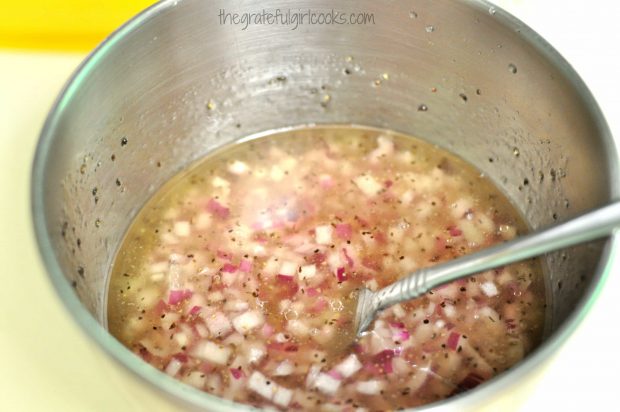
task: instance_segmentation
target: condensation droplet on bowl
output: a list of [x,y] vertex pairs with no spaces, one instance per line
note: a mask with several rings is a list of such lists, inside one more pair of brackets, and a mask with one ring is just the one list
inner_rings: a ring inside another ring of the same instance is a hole
[[427,105],[422,103],[418,107],[418,111],[423,112],[429,111],[428,110],[428,106]]
[[382,74],[381,77],[384,80],[389,80],[389,73],[386,72]]
[[496,8],[491,6],[492,7],[489,7],[488,11],[490,15],[495,15],[496,13]]
[[513,150],[513,154],[515,157],[519,157],[520,155],[520,150],[516,147],[514,147]]
[[512,63],[511,62],[508,66],[508,69],[510,73],[515,74],[517,73],[517,66]]
[[377,87],[381,86],[381,82],[382,83],[380,79],[375,79],[372,83],[373,86]]
[[409,12],[409,17],[412,19],[416,19],[418,16],[417,12],[416,12],[412,10],[412,11]]
[[206,106],[207,109],[210,110],[210,111],[215,109],[216,107],[216,103],[214,101],[210,100],[209,101]]
[[431,25],[425,27],[425,31],[428,33],[431,33],[435,31],[435,27]]
[[95,227],[99,228],[101,226],[102,222],[100,219],[96,219],[95,222]]
[[353,57],[351,56],[346,56],[345,59],[346,62],[351,62],[353,59]]

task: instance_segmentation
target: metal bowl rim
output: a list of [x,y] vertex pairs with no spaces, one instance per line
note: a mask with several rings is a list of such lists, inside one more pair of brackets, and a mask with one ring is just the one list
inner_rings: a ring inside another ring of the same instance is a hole
[[[63,272],[53,250],[44,215],[45,182],[45,169],[56,126],[73,94],[96,66],[120,40],[166,9],[176,6],[179,0],[163,0],[144,10],[115,31],[87,56],[70,77],[50,110],[39,136],[31,173],[31,210],[37,243],[45,267],[58,296],[84,332],[93,339],[113,359],[155,387],[196,407],[216,407],[220,410],[253,410],[247,406],[214,396],[184,384],[151,366],[140,359],[107,332],[81,303]],[[601,292],[610,273],[616,253],[620,247],[618,235],[614,234],[608,241],[589,289],[569,318],[539,347],[523,361],[506,373],[501,374],[472,391],[418,408],[422,410],[434,410],[446,407],[458,410],[468,405],[476,405],[532,374],[558,350],[584,319]],[[499,7],[485,0],[467,0],[467,5],[483,10],[495,9],[494,18],[498,19],[506,28],[516,31],[523,41],[533,47],[567,78],[590,110],[590,114],[599,127],[608,157],[611,175],[611,197],[617,199],[620,187],[617,181],[618,161],[616,146],[608,126],[598,105],[588,88],[568,62],[548,43],[539,35],[525,24]]]

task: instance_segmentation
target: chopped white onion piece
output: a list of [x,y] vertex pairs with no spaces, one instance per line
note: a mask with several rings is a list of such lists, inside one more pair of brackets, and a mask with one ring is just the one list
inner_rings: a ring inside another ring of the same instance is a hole
[[172,358],[168,364],[165,369],[165,373],[166,373],[171,376],[175,376],[180,370],[182,366],[182,364],[178,359],[174,358]]
[[353,181],[358,188],[367,196],[370,197],[377,195],[380,190],[382,189],[382,185],[371,175],[365,174],[366,175],[361,175],[353,179]]
[[273,375],[276,376],[287,376],[293,373],[294,369],[294,365],[289,361],[287,360],[283,360],[285,361],[280,362],[276,368],[275,369]]
[[403,305],[397,304],[391,308],[394,315],[399,318],[402,318],[406,316],[406,313],[402,306]]
[[174,333],[173,338],[180,347],[183,347],[187,345],[189,341],[187,334],[184,332],[179,332],[175,334]]
[[336,393],[340,386],[341,383],[342,382],[325,373],[319,373],[314,381],[313,386],[323,393],[328,395],[332,395]]
[[256,346],[251,346],[248,352],[247,358],[249,363],[256,363],[260,361],[265,355],[266,353],[264,349],[260,347]]
[[331,244],[332,240],[332,235],[333,229],[331,225],[322,225],[315,228],[315,240],[317,244],[326,245]]
[[293,262],[288,261],[284,261],[280,267],[279,274],[287,276],[293,276],[297,273],[298,265]]
[[208,301],[214,303],[214,302],[218,302],[224,300],[224,296],[220,291],[216,291],[208,294],[207,297]]
[[210,332],[212,336],[217,337],[223,337],[230,333],[232,329],[231,324],[228,318],[223,313],[218,311],[207,317],[205,321]]
[[280,181],[284,178],[285,174],[284,170],[278,166],[274,165],[271,169],[270,174],[270,178],[275,181]]
[[273,396],[273,402],[278,405],[284,407],[288,406],[291,400],[293,395],[293,391],[289,389],[285,388],[281,386],[277,386],[276,390]]
[[241,175],[248,171],[248,167],[247,164],[241,161],[237,160],[235,160],[228,168],[229,172],[236,175]]
[[212,219],[210,214],[206,212],[201,212],[195,217],[193,221],[195,226],[197,230],[203,230],[209,227]]
[[355,354],[351,354],[336,366],[334,370],[340,374],[343,378],[347,378],[351,376],[361,369],[362,365]]
[[226,365],[232,351],[230,348],[221,346],[214,343],[210,341],[201,341],[195,346],[191,352],[192,356],[217,364],[222,365]]
[[218,176],[215,176],[212,180],[211,182],[214,187],[219,188],[229,188],[230,186],[230,182]]
[[306,265],[302,266],[299,274],[301,279],[308,279],[314,277],[316,274],[316,266],[313,264],[309,265]]
[[259,312],[254,310],[252,311],[248,311],[240,315],[233,319],[233,326],[240,334],[245,334],[254,329],[261,326],[264,322],[264,316]]
[[250,389],[266,399],[271,400],[277,387],[276,383],[270,381],[261,373],[255,370],[250,377],[248,381],[248,385],[249,389]]
[[159,262],[151,264],[149,268],[150,272],[154,274],[158,274],[160,273],[167,272],[167,271],[169,267],[169,262],[167,261],[159,261]]
[[372,291],[377,291],[379,288],[378,282],[374,278],[364,282],[365,286]]
[[241,300],[230,300],[232,301],[227,301],[224,306],[224,310],[231,312],[239,312],[247,310],[249,307],[249,303],[245,301]]
[[296,319],[288,320],[286,328],[289,331],[294,335],[301,338],[308,336],[310,332],[309,326],[303,321]]
[[445,306],[442,307],[444,314],[449,318],[453,318],[456,314],[456,310],[453,305],[446,303]]
[[179,221],[175,222],[173,230],[174,234],[180,237],[187,237],[191,234],[191,230],[190,223],[187,221]]
[[309,370],[306,380],[306,387],[309,388],[313,387],[314,384],[321,370],[321,367],[317,365],[312,365]]
[[489,281],[490,282],[486,282],[482,283],[480,287],[482,291],[486,296],[491,297],[495,296],[499,293],[494,283]]
[[364,381],[356,383],[356,388],[357,392],[367,395],[374,395],[379,394],[383,386],[382,382],[378,380],[367,380],[369,381]]

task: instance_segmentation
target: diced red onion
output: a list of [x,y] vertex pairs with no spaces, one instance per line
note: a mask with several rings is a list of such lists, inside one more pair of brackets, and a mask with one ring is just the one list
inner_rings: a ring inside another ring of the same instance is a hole
[[186,363],[188,360],[188,356],[184,353],[178,353],[173,356],[174,360],[175,359],[182,363]]
[[211,335],[222,338],[228,335],[232,330],[232,326],[230,321],[227,316],[223,313],[218,311],[207,317],[206,322],[208,328]]
[[224,260],[232,260],[232,255],[229,253],[219,250],[217,252],[217,257]]
[[484,378],[474,373],[469,373],[458,385],[458,387],[455,393],[463,392],[474,388],[484,382]]
[[456,350],[458,347],[461,335],[459,333],[452,331],[454,332],[451,332],[447,340],[447,347],[452,350]]
[[196,306],[198,305],[194,306],[190,309],[189,314],[193,316],[197,315],[201,312],[202,308],[201,306]]
[[238,268],[238,267],[232,264],[228,263],[225,263],[220,270],[221,272],[232,273],[236,272]]
[[266,323],[265,323],[261,329],[261,334],[264,338],[268,338],[274,333],[275,329],[270,324]]
[[393,339],[396,341],[402,342],[406,341],[410,338],[410,334],[409,331],[403,329],[398,332],[394,334]]
[[190,290],[185,289],[187,290],[171,290],[169,294],[168,303],[168,304],[172,305],[176,305],[184,300],[188,299],[192,296],[193,292]]
[[208,201],[207,206],[207,211],[208,211],[215,216],[222,219],[227,219],[229,216],[230,212],[229,208],[226,207],[213,198]]
[[231,376],[232,374],[233,378],[237,380],[246,376],[242,369],[238,368],[230,368]]
[[319,291],[315,288],[308,288],[304,291],[306,291],[307,296],[311,297],[315,297],[319,295]]
[[350,224],[346,224],[342,223],[343,224],[336,224],[335,228],[336,236],[344,240],[350,240],[352,236],[352,228]]
[[326,373],[333,378],[337,380],[342,380],[343,378],[343,376],[337,371],[332,369]]
[[156,314],[161,314],[168,311],[169,310],[169,306],[167,305],[165,301],[160,299],[154,309]]
[[374,258],[369,256],[365,256],[362,260],[362,265],[367,268],[372,270],[379,271],[381,270],[381,265],[378,260],[378,258]]
[[278,274],[276,277],[277,280],[282,283],[286,283],[293,282],[294,280],[294,276],[285,275],[281,274]]
[[392,362],[393,357],[394,359],[395,354],[394,350],[390,349],[386,349],[373,356],[372,361],[376,364],[382,367],[384,373],[393,373]]
[[337,270],[336,274],[337,276],[338,282],[343,282],[347,280],[347,275],[346,275],[344,267],[339,267]]
[[239,265],[239,270],[243,272],[248,273],[252,271],[252,263],[250,260],[246,259],[242,259]]
[[296,352],[298,351],[298,347],[297,345],[286,342],[270,342],[267,346],[268,350],[287,352]]
[[314,265],[319,265],[324,262],[325,262],[326,258],[326,254],[318,252],[317,253],[313,253],[310,257],[310,262],[316,264]]
[[354,266],[354,262],[352,258],[349,256],[346,248],[343,248],[342,251],[345,258],[349,267],[351,268]]
[[314,313],[319,313],[323,311],[328,305],[328,302],[323,297],[319,297],[313,305],[309,308],[309,312]]
[[448,229],[449,234],[453,237],[457,237],[462,235],[462,230],[454,226],[450,226]]

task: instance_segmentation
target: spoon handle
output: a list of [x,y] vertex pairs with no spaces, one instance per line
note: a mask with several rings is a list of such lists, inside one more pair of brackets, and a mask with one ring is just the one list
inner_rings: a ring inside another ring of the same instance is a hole
[[477,273],[544,254],[553,251],[607,236],[620,226],[620,202],[615,202],[611,204],[587,213],[571,220],[531,234],[434,266],[416,271],[400,279],[394,283],[375,293],[374,300],[375,307],[380,310],[400,302],[412,299],[419,296],[440,285]]

